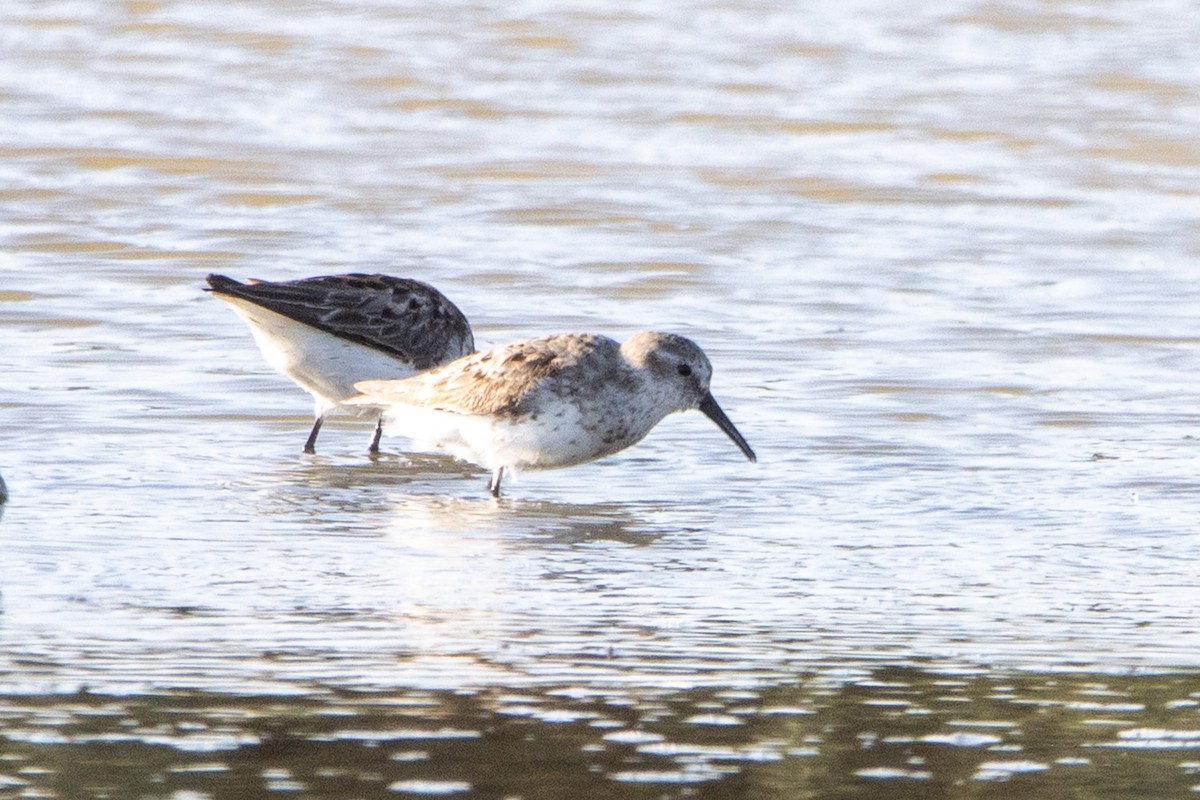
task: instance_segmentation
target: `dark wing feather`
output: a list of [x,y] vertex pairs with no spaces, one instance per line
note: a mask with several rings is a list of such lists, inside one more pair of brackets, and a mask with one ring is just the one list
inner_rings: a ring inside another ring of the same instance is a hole
[[467,319],[453,303],[434,287],[416,280],[383,275],[346,274],[277,282],[253,281],[244,284],[225,276],[213,274],[207,277],[211,292],[237,297],[331,334],[392,354],[413,364],[416,369],[424,370],[474,351],[473,335]]

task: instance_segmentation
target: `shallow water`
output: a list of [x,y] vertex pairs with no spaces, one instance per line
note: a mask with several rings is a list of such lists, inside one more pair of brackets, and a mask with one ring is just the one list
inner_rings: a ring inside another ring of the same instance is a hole
[[[460,796],[501,797],[1169,797],[1200,787],[1200,683],[1197,356],[1199,10],[1184,2],[945,3],[925,11],[884,0],[798,10],[788,3],[718,1],[624,9],[575,4],[208,3],[16,3],[0,9],[0,468],[11,494],[0,521],[0,797]],[[482,471],[390,441],[378,462],[364,456],[371,429],[348,418],[328,424],[314,458],[299,455],[310,422],[308,398],[263,364],[240,320],[200,289],[211,271],[272,279],[354,270],[415,276],[441,287],[471,318],[481,346],[557,330],[675,330],[699,341],[715,363],[714,393],[760,455],[752,465],[699,413],[670,417],[641,445],[595,465],[525,476],[493,503]]]

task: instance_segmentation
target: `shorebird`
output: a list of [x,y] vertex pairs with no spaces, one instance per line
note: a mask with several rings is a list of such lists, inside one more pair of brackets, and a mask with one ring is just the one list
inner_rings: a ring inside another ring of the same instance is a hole
[[[229,304],[247,323],[266,361],[314,397],[314,423],[303,448],[305,453],[315,453],[315,442],[326,416],[344,400],[357,394],[354,383],[371,378],[404,378],[474,352],[473,334],[466,318],[454,304],[432,286],[416,280],[382,275],[346,274],[276,282],[252,280],[244,284],[223,275],[207,275],[208,290]],[[381,418],[376,425],[369,451],[377,453],[381,431]],[[361,407],[352,413],[366,413]]]
[[355,384],[362,394],[346,403],[383,409],[382,426],[387,435],[403,434],[424,446],[444,451],[490,470],[489,492],[498,498],[503,476],[523,470],[552,469],[585,463],[623,450],[641,440],[669,413],[699,408],[754,462],[757,456],[709,392],[712,366],[700,347],[687,338],[669,333],[640,332],[622,344],[602,335],[575,333],[525,340],[472,355],[404,380],[368,380]]

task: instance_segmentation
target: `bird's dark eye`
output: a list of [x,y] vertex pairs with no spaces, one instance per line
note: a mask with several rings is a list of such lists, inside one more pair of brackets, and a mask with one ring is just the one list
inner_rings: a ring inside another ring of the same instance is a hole
[[692,375],[692,368],[687,364],[682,363],[678,365],[677,370],[678,374],[685,377]]

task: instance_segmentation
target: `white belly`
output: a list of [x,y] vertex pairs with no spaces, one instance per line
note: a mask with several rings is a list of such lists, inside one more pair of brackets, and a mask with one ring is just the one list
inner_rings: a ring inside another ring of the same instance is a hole
[[[367,346],[335,336],[238,298],[221,296],[247,323],[266,361],[275,369],[288,377],[313,396],[318,414],[324,413],[358,392],[354,387],[355,382],[373,379],[396,379],[410,377],[415,371],[409,363]],[[368,413],[369,409],[354,408],[354,413]]]
[[526,417],[516,420],[469,415],[398,404],[390,407],[384,416],[384,432],[389,435],[401,435],[412,439],[419,448],[445,451],[464,460],[492,470],[502,466],[510,471],[551,469],[585,463],[618,451],[640,439],[649,428],[620,441],[607,440],[602,429],[581,423],[578,408],[568,404],[533,418]]

